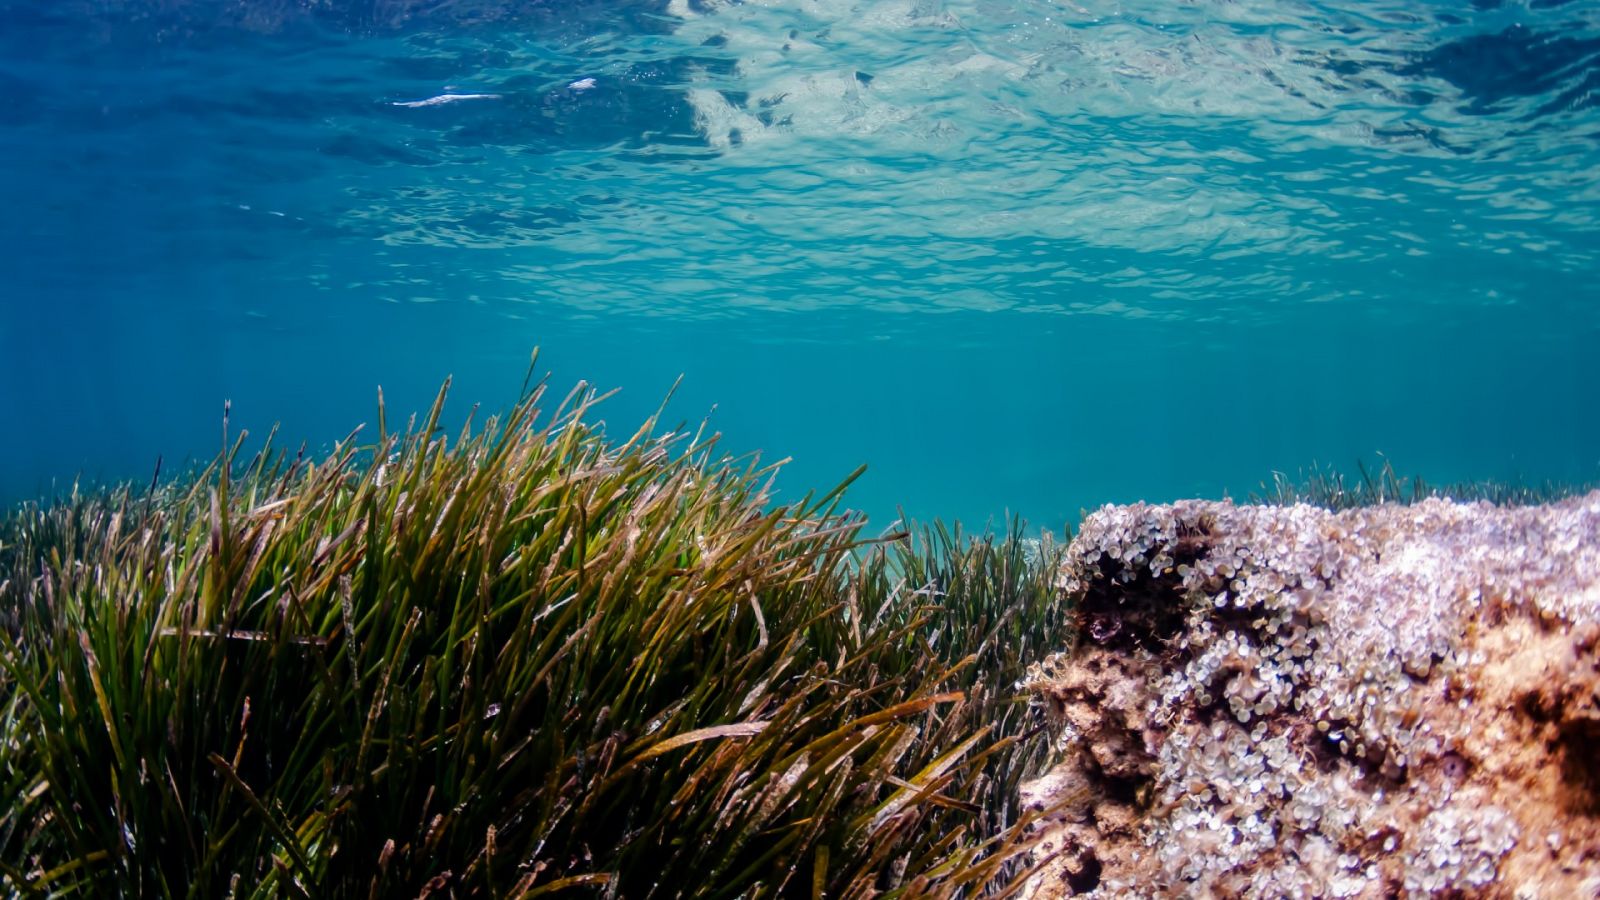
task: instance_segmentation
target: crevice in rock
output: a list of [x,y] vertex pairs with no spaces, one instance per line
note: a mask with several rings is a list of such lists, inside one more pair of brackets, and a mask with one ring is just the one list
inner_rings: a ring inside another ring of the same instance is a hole
[[1066,882],[1074,894],[1081,895],[1096,890],[1099,886],[1103,869],[1103,865],[1091,849],[1086,849],[1077,861],[1078,865],[1075,870],[1070,865],[1065,874]]
[[1161,652],[1182,627],[1184,615],[1184,590],[1180,580],[1173,572],[1158,576],[1141,567],[1130,580],[1121,581],[1126,576],[1121,566],[1107,556],[1102,558],[1098,577],[1080,602],[1080,620],[1083,625],[1083,634],[1089,641],[1108,650],[1125,651],[1136,649],[1152,653]]

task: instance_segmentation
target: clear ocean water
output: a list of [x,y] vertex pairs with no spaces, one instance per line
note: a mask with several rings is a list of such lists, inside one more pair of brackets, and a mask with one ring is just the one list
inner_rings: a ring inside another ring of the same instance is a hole
[[631,430],[683,374],[670,418],[711,421],[731,449],[794,458],[780,485],[790,498],[870,466],[848,497],[885,525],[896,510],[979,523],[1008,511],[1057,529],[1098,503],[1246,494],[1274,472],[1386,458],[1431,480],[1591,480],[1600,474],[1600,2],[1423,2],[844,0],[521,2],[486,0],[0,0],[0,499],[39,496],[73,480],[147,479],[159,455],[170,468],[217,452],[224,398],[237,426],[322,448],[373,416],[380,383],[395,412],[422,408],[452,373],[456,411],[510,402],[536,345],[559,388],[579,379],[624,390],[602,408],[616,430]]

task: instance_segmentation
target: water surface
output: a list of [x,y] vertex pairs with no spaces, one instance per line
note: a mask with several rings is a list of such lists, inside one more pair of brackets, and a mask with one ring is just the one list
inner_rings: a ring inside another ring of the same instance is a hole
[[0,364],[0,497],[30,496],[71,477],[146,478],[153,463],[215,453],[225,397],[238,424],[322,447],[372,415],[379,383],[394,409],[419,409],[449,373],[460,405],[508,403],[536,344],[561,387],[580,377],[624,392],[605,406],[607,420],[630,430],[683,374],[673,414],[694,423],[709,413],[731,449],[795,458],[782,484],[788,497],[871,466],[850,497],[885,524],[896,510],[979,521],[1011,511],[1056,528],[1098,502],[1246,493],[1274,471],[1387,457],[1432,479],[1594,479],[1600,470],[1593,384],[1600,373],[1600,6],[1582,2],[948,2],[258,3],[87,0],[0,3]]

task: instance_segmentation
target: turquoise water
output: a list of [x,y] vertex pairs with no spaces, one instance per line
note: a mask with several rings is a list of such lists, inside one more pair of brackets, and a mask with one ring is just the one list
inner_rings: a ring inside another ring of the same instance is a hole
[[394,410],[419,409],[451,373],[457,409],[510,401],[536,344],[558,387],[580,378],[624,390],[602,408],[618,430],[631,429],[683,374],[673,417],[695,423],[708,414],[730,449],[794,459],[780,486],[792,497],[870,465],[849,497],[885,525],[897,509],[979,522],[1009,511],[1056,529],[1099,502],[1247,494],[1274,471],[1386,457],[1431,479],[1590,480],[1600,473],[1595,383],[1600,371],[1600,3],[985,2],[981,0],[608,3],[380,2],[0,2],[0,498],[30,497],[72,479],[147,479],[158,455],[170,466],[216,452],[224,398],[237,426],[323,447],[373,415],[378,384]]

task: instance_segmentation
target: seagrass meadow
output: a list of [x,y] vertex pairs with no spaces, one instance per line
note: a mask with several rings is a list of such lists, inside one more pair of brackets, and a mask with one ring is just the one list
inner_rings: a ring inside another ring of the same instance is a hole
[[559,402],[539,383],[505,414],[444,432],[444,390],[428,414],[392,431],[383,415],[318,459],[224,434],[225,451],[204,471],[15,507],[0,525],[0,892],[20,896],[281,897],[813,897],[1004,895],[1016,891],[1042,855],[1030,855],[1033,814],[1017,809],[1018,782],[1043,768],[1050,738],[1017,686],[1027,664],[1058,648],[1070,611],[1052,584],[1060,544],[1024,539],[1021,525],[975,538],[939,525],[869,538],[836,491],[780,506],[768,499],[775,467],[720,454],[714,434],[662,428],[658,417],[624,437],[591,423],[596,393],[581,385]]

